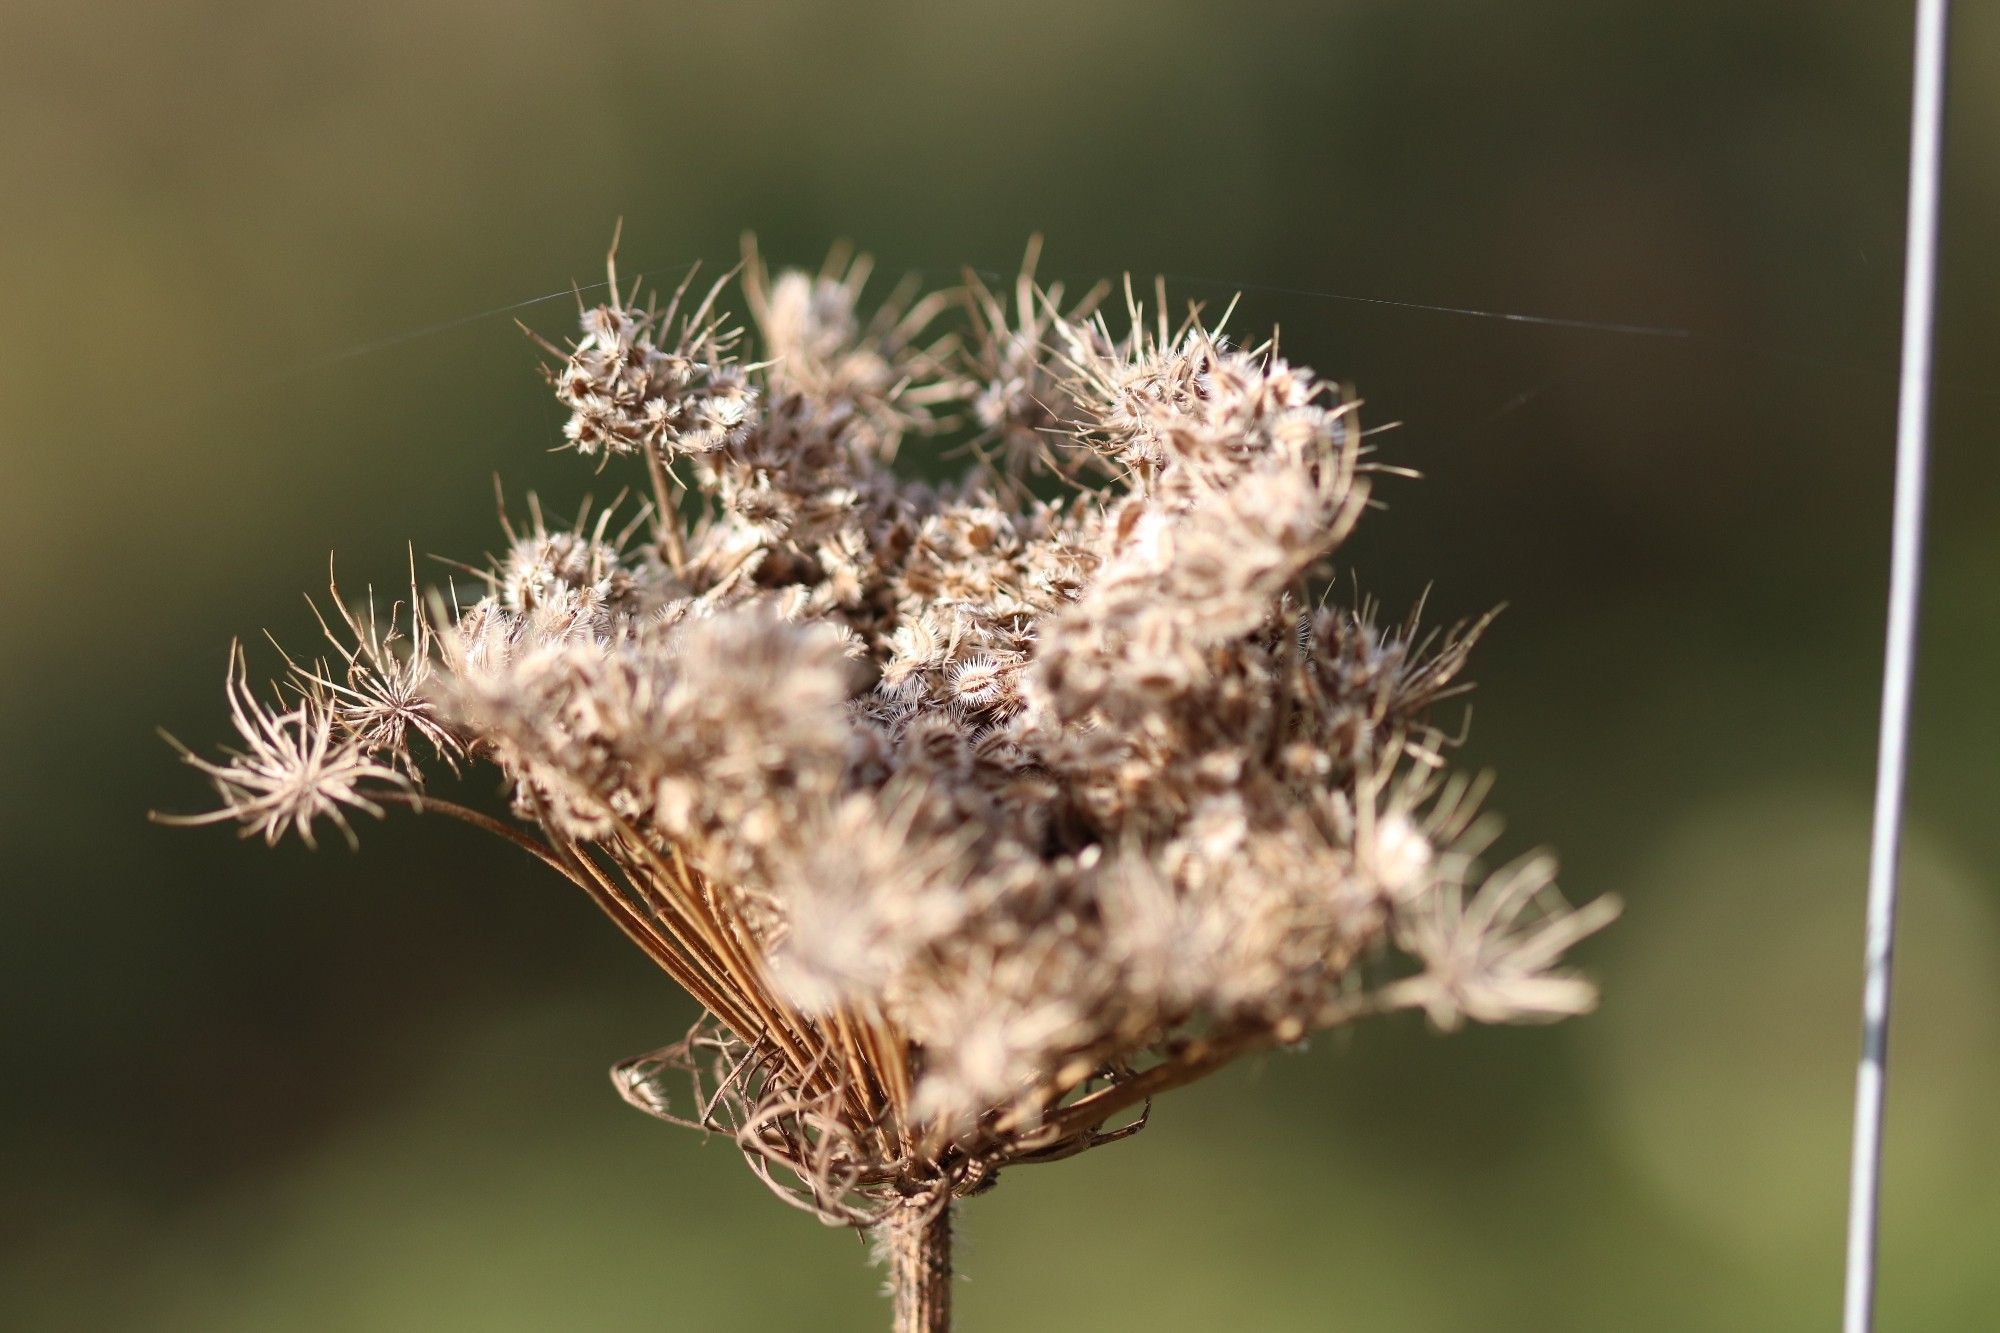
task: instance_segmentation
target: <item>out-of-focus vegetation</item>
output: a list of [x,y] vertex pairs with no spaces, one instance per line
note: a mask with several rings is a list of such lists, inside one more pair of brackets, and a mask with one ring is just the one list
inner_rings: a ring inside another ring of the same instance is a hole
[[[0,1002],[6,1010],[0,1301],[8,1326],[35,1329],[876,1328],[884,1317],[855,1241],[776,1206],[725,1146],[659,1127],[616,1103],[604,1067],[679,1034],[691,1011],[615,933],[535,867],[435,821],[367,827],[359,857],[148,828],[143,810],[202,799],[150,728],[213,737],[226,641],[263,626],[302,640],[329,547],[351,581],[396,579],[405,543],[469,559],[496,540],[488,473],[533,476],[554,508],[607,485],[549,449],[558,423],[508,317],[458,318],[593,279],[614,218],[625,215],[628,269],[732,258],[741,227],[794,261],[850,235],[897,269],[1012,265],[1031,230],[1048,233],[1047,274],[1172,273],[1208,301],[1255,283],[1238,326],[1282,322],[1287,352],[1362,388],[1390,459],[1423,468],[1350,548],[1364,581],[1394,605],[1421,592],[1408,570],[1449,570],[1430,596],[1445,615],[1512,604],[1484,648],[1469,761],[1495,767],[1515,846],[1551,842],[1579,896],[1618,890],[1630,911],[1585,957],[1607,988],[1603,1013],[1561,1029],[1428,1037],[1416,1023],[1373,1026],[1176,1094],[1142,1138],[1047,1173],[1020,1170],[965,1215],[960,1304],[968,1328],[1809,1329],[1835,1311],[1888,491],[1908,38],[1900,8],[1532,3],[650,4],[63,5],[17,0],[0,17],[0,420],[5,891],[0,893]],[[1994,458],[2000,29],[1970,6],[1957,31],[1931,553],[1890,1125],[1883,1282],[1886,1327],[1979,1330],[2000,1306],[2000,1149],[1989,1127],[2000,1084],[2000,834],[1995,799],[2000,489]],[[1694,328],[1687,340],[1541,328],[1330,299],[1312,291]],[[567,297],[517,312],[560,333]]]

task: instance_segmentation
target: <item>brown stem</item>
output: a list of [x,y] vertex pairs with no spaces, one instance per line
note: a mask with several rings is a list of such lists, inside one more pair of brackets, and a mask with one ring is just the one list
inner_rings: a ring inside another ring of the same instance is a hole
[[949,1333],[951,1322],[951,1206],[947,1204],[932,1211],[920,1208],[898,1210],[881,1224],[889,1271],[889,1289],[894,1305],[894,1333]]

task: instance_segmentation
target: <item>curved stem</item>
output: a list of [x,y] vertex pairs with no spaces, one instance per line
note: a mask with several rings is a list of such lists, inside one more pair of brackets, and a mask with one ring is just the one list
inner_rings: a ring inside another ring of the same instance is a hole
[[573,869],[549,846],[502,821],[484,813],[451,801],[425,795],[400,792],[377,793],[375,799],[406,806],[417,812],[433,810],[500,837],[532,855],[580,887],[588,888]]

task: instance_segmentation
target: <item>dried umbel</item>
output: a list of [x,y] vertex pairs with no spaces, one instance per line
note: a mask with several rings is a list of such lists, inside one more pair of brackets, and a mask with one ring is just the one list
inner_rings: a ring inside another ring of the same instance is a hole
[[[884,1229],[904,1326],[944,1326],[947,1210],[1012,1165],[1055,1160],[1134,1133],[1156,1095],[1241,1056],[1382,1010],[1420,1009],[1437,1025],[1555,1020],[1592,1007],[1593,988],[1560,968],[1564,950],[1613,914],[1608,899],[1570,911],[1540,856],[1483,875],[1479,784],[1447,773],[1437,706],[1466,688],[1459,674],[1484,621],[1440,633],[1325,600],[1332,560],[1377,476],[1351,399],[1278,353],[1125,293],[1119,320],[1024,273],[1012,291],[896,292],[871,313],[862,304],[866,265],[837,255],[822,272],[767,274],[753,252],[740,282],[755,337],[726,314],[727,279],[693,301],[685,283],[662,308],[612,290],[567,347],[544,343],[570,447],[605,464],[634,454],[652,501],[552,526],[533,505],[477,591],[412,592],[385,616],[333,596],[329,658],[289,662],[272,703],[254,699],[233,656],[228,693],[244,748],[198,765],[222,795],[219,818],[271,839],[398,803],[456,816],[526,847],[584,892],[707,1012],[686,1039],[613,1071],[626,1100],[662,1118],[730,1135],[778,1194],[832,1224]],[[427,770],[489,762],[513,793],[506,819],[424,795]],[[940,485],[896,470],[919,453],[969,460],[962,480]]]

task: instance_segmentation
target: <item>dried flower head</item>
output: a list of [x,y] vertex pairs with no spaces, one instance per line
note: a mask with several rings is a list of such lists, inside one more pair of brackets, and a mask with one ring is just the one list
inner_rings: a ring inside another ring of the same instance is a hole
[[[859,1226],[939,1210],[1014,1164],[1054,1160],[1130,1133],[1154,1095],[1251,1052],[1374,1012],[1415,1008],[1438,1024],[1553,1020],[1589,1009],[1595,994],[1561,956],[1615,910],[1565,908],[1540,857],[1481,878],[1480,786],[1443,773],[1451,736],[1436,720],[1486,619],[1441,633],[1326,601],[1330,558],[1362,512],[1377,474],[1352,396],[1261,344],[1241,347],[1193,308],[1178,323],[1125,288],[1122,325],[1024,274],[1007,301],[979,285],[925,296],[908,283],[870,309],[866,262],[838,254],[821,272],[768,274],[752,252],[741,284],[758,345],[722,311],[726,280],[690,306],[686,281],[660,309],[612,285],[567,347],[544,344],[570,447],[597,458],[641,454],[653,502],[616,532],[610,510],[552,527],[537,508],[490,566],[478,600],[412,598],[386,622],[335,597],[334,664],[293,665],[284,704],[253,703],[235,653],[227,690],[246,748],[218,763],[189,756],[223,796],[215,813],[269,839],[407,796],[430,763],[487,762],[507,780],[514,822],[424,800],[524,845],[581,889],[707,1012],[687,1039],[614,1072],[623,1095],[652,1114],[732,1134],[762,1178],[824,1221]],[[917,450],[970,452],[970,470],[949,485],[910,479],[891,464]]]
[[210,778],[222,802],[217,809],[197,815],[161,817],[167,822],[188,825],[235,821],[245,837],[260,836],[273,846],[288,832],[296,833],[308,846],[316,846],[314,827],[321,819],[333,823],[352,846],[357,840],[346,812],[353,809],[381,818],[384,810],[370,794],[383,795],[408,785],[402,770],[374,761],[369,735],[351,728],[340,697],[320,688],[317,676],[303,676],[292,699],[272,705],[258,700],[250,688],[242,646],[232,643],[224,694],[243,748],[226,750],[221,761],[205,759],[169,738],[190,765]]

